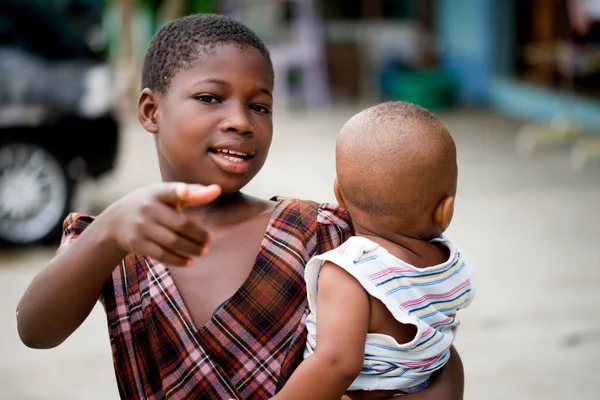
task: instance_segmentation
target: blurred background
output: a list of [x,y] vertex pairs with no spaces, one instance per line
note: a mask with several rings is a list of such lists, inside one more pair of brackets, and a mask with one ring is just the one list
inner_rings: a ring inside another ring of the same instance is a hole
[[52,256],[60,238],[60,224],[69,210],[95,214],[124,194],[159,179],[152,139],[138,124],[135,113],[140,68],[147,42],[161,25],[179,16],[199,12],[225,13],[246,22],[269,45],[276,70],[275,138],[268,162],[246,191],[265,198],[276,194],[333,202],[334,139],[344,121],[359,110],[382,100],[397,99],[417,103],[437,113],[456,139],[459,155],[459,189],[456,214],[448,234],[460,244],[475,269],[477,292],[474,304],[460,315],[462,322],[456,344],[466,368],[466,399],[598,399],[600,388],[600,213],[600,0],[245,0],[0,0],[0,302],[0,399],[118,399],[104,314],[99,305],[81,328],[60,347],[44,351],[27,349],[18,339],[14,308],[31,279]]

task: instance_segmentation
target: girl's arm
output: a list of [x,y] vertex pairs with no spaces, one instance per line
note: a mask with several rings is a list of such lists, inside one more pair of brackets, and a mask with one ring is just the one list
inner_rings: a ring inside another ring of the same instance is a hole
[[[322,267],[318,283],[319,292],[317,302],[317,348],[312,356],[303,361],[274,399],[280,400],[291,399],[339,399],[358,375],[362,367],[364,358],[364,345],[368,328],[369,314],[369,301],[368,294],[354,278],[341,268],[327,261]],[[462,400],[464,389],[464,374],[462,362],[457,351],[451,346],[451,354],[447,363],[436,375],[429,387],[421,392],[403,395],[401,399],[412,400]],[[358,400],[367,393],[355,392],[352,397],[344,396],[342,400]]]
[[195,218],[179,210],[181,204],[204,204],[213,201],[220,193],[220,187],[204,187],[200,185],[187,185],[190,191],[180,195],[181,184],[163,183],[133,192],[110,206],[87,227],[76,240],[60,249],[33,280],[22,297],[17,307],[17,325],[20,338],[26,346],[34,348],[51,348],[57,346],[73,333],[91,312],[101,293],[103,287],[114,269],[126,254],[131,253],[147,255],[170,265],[185,265],[189,257],[202,254],[209,235]]
[[126,254],[113,239],[108,228],[109,221],[99,216],[81,234],[74,242],[60,248],[57,253],[33,279],[17,306],[17,322],[18,332],[22,342],[30,348],[47,349],[58,345],[74,332],[90,313],[99,297],[103,286],[115,268]]
[[363,364],[365,343],[369,318],[369,297],[358,281],[341,268],[327,261],[322,267],[318,281],[317,316],[317,347],[314,354],[302,362],[281,390],[273,399],[279,400],[290,399],[298,400],[305,399],[339,400],[360,372]]
[[[437,373],[432,382],[425,390],[417,393],[407,394],[403,395],[401,399],[420,400],[462,400],[464,391],[464,374],[462,362],[458,353],[453,346],[451,349],[451,355],[446,365]],[[354,392],[349,395],[343,396],[341,400],[358,400],[369,399],[367,392]],[[395,400],[399,397],[394,397],[387,400]]]
[[449,359],[445,366],[438,372],[433,381],[424,391],[403,396],[403,400],[462,400],[464,391],[464,372],[462,362],[456,349],[452,346],[450,350],[451,354]]

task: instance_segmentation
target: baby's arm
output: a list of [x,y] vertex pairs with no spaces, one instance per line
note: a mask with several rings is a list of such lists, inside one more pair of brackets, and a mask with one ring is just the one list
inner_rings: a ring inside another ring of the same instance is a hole
[[363,364],[365,343],[369,318],[369,296],[356,279],[341,268],[327,261],[322,267],[318,282],[317,313],[317,347],[314,354],[303,361],[274,399],[324,399],[339,400],[360,372]]

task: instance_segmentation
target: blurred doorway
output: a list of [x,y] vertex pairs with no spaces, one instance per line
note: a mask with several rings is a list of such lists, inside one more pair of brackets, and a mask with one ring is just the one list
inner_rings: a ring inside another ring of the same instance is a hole
[[540,0],[524,1],[514,0],[515,18],[515,50],[514,69],[516,77],[525,81],[557,89],[567,90],[575,94],[600,100],[600,0]]

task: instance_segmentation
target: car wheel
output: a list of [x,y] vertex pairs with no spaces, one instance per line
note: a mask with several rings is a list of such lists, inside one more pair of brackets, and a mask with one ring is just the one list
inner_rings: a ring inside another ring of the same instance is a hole
[[52,154],[40,146],[30,143],[0,143],[0,241],[16,244],[34,244],[57,238],[60,233],[63,220],[69,208],[73,191],[73,180],[69,177],[64,164]]

